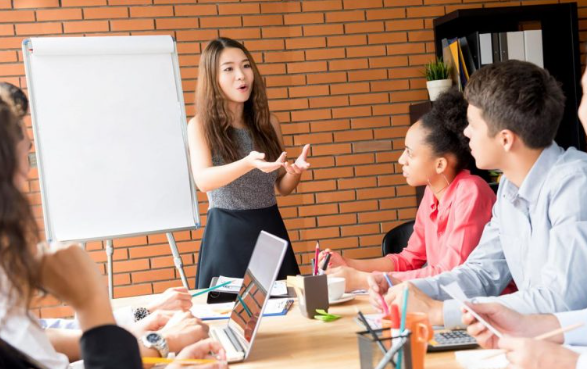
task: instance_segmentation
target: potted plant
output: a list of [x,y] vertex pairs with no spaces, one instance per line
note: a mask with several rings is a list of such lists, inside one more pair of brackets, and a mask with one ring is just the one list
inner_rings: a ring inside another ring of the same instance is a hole
[[449,89],[452,85],[452,81],[450,78],[450,68],[443,62],[441,58],[438,58],[434,61],[432,61],[425,66],[425,72],[424,72],[427,82],[427,87],[431,101],[433,101],[443,92]]

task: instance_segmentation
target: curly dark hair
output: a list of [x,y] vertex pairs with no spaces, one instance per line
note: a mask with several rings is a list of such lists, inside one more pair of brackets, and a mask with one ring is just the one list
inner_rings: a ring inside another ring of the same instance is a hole
[[12,107],[0,100],[0,264],[1,272],[5,277],[1,281],[7,285],[0,288],[8,293],[9,306],[22,306],[29,307],[36,289],[39,285],[38,264],[31,248],[37,241],[38,229],[27,200],[14,181],[15,175],[18,169],[18,161],[16,147],[23,136],[22,124],[19,118],[14,115]]
[[28,110],[29,103],[28,99],[24,93],[21,89],[9,83],[5,82],[0,82],[0,100],[7,104],[18,118],[22,118],[27,114]]
[[431,146],[433,152],[436,156],[440,156],[451,153],[456,157],[457,161],[456,169],[457,173],[464,169],[469,169],[474,161],[469,145],[469,139],[464,135],[464,131],[468,124],[467,115],[467,110],[468,104],[464,98],[463,94],[455,88],[451,89],[443,93],[435,100],[431,111],[424,115],[421,120],[422,127],[427,131],[427,135],[425,139],[426,143]]

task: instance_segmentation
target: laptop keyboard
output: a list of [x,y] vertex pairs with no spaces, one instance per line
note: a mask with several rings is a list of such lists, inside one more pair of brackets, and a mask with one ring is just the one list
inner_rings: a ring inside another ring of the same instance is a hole
[[216,330],[216,329],[211,330],[212,336],[221,343],[226,352],[227,360],[229,362],[239,361],[244,359],[244,351],[236,338],[233,334],[228,327],[220,329]]

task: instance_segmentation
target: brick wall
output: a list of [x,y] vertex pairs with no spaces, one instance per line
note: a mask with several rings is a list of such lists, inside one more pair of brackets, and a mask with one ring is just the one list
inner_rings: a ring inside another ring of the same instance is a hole
[[[396,162],[403,150],[403,138],[408,128],[408,104],[428,99],[421,67],[434,56],[432,20],[456,9],[557,3],[557,1],[399,0],[209,1],[180,0],[0,0],[0,79],[27,88],[20,49],[23,38],[35,36],[171,35],[177,40],[188,117],[194,114],[194,91],[198,70],[199,55],[208,40],[222,35],[241,40],[252,53],[265,78],[272,111],[279,117],[290,157],[296,157],[302,144],[312,143],[311,170],[306,173],[296,193],[278,199],[302,272],[308,272],[315,242],[319,238],[322,246],[343,250],[344,255],[352,257],[374,257],[380,255],[380,243],[385,232],[416,215],[414,190],[406,185]],[[155,293],[180,284],[164,234],[114,240],[115,297]],[[175,234],[192,287],[196,269],[195,263],[203,230]],[[51,297],[40,302],[39,314],[48,317],[72,315],[70,310]],[[42,220],[38,175],[34,169],[30,177],[28,195],[40,224]],[[89,252],[105,272],[104,245],[98,241],[87,244]],[[199,192],[202,223],[206,220],[207,198]],[[579,18],[587,18],[587,0],[579,0]],[[580,20],[581,42],[586,40],[587,22]]]

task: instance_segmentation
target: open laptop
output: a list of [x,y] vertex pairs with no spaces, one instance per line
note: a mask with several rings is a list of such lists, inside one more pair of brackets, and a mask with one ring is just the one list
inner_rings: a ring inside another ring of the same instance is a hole
[[272,235],[262,230],[256,243],[253,253],[244,277],[243,282],[227,325],[211,327],[210,335],[221,343],[225,350],[228,362],[236,362],[245,360],[249,354],[263,314],[268,298],[268,293],[272,288],[284,258],[287,247],[287,241]]

